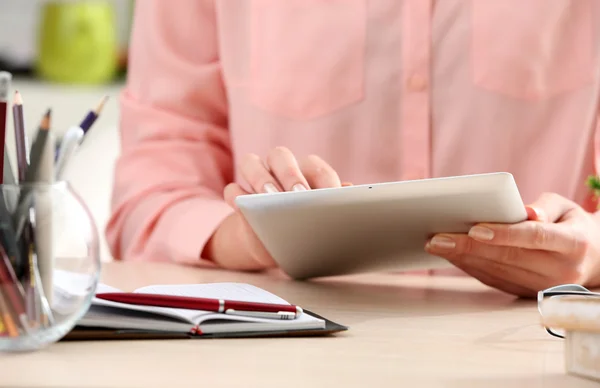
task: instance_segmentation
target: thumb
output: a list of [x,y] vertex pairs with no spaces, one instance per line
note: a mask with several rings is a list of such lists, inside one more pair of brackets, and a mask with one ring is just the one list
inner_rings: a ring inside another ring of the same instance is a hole
[[249,193],[242,189],[240,185],[236,183],[229,183],[224,189],[224,194],[223,194],[225,202],[234,209],[238,210],[235,202],[235,197],[242,195],[248,195]]
[[526,207],[528,219],[535,221],[546,222],[553,223],[557,221],[564,215],[571,210],[579,206],[577,204],[555,193],[544,193],[534,202]]

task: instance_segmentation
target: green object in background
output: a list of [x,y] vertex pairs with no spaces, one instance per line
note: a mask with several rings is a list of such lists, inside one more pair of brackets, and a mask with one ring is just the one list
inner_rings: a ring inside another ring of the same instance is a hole
[[40,76],[53,82],[87,84],[98,84],[110,82],[115,77],[118,65],[118,45],[114,9],[109,1],[88,0],[86,1],[54,1],[46,2],[41,11],[41,22],[38,35],[39,49],[37,71]]
[[[586,182],[586,183],[588,187],[592,192],[595,198],[600,198],[600,177],[596,175],[593,175],[589,176]],[[600,209],[600,204],[599,207]]]

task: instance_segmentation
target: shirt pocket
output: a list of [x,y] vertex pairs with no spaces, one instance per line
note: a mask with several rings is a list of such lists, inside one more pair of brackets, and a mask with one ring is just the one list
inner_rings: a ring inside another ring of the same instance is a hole
[[364,78],[366,25],[366,0],[251,0],[250,55],[250,73],[251,81],[249,86],[250,100],[257,107],[277,115],[293,119],[311,119],[328,114],[364,99]]
[[593,47],[593,17],[592,0],[472,0],[472,67],[473,82],[480,87],[516,98],[527,100],[537,100],[549,98],[584,86],[592,82],[594,74],[593,56],[595,51]]

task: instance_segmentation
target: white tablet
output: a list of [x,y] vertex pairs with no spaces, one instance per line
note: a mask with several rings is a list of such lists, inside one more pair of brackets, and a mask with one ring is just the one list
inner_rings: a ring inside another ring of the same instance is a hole
[[512,175],[508,173],[484,174],[386,183],[304,191],[240,196],[236,200],[237,205],[259,238],[284,272],[293,278],[299,279],[377,271],[402,271],[451,267],[446,260],[427,254],[424,250],[425,241],[435,233],[445,232],[466,233],[473,224],[481,222],[510,223],[520,222],[527,218],[526,210]]

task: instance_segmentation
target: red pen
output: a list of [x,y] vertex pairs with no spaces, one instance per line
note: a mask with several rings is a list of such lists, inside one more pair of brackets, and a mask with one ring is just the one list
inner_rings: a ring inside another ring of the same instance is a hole
[[287,305],[234,301],[220,299],[202,298],[179,296],[149,294],[137,293],[99,293],[95,296],[100,299],[127,304],[141,305],[172,308],[211,311],[233,315],[263,318],[279,319],[290,320],[299,317],[303,311],[301,307],[292,305]]

